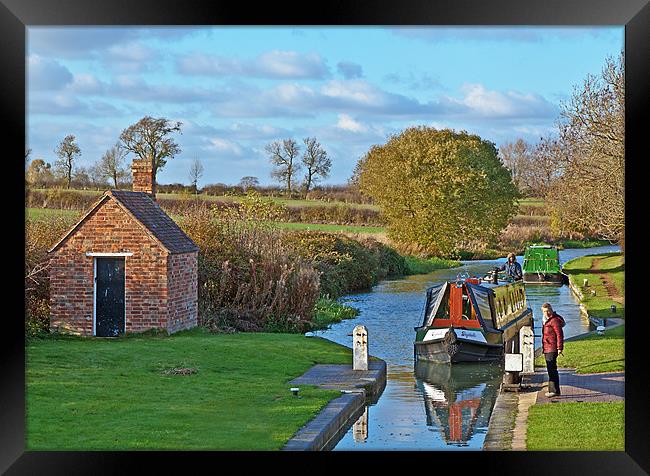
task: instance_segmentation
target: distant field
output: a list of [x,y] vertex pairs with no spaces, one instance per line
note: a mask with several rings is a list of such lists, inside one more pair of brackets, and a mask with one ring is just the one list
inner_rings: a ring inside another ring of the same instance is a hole
[[518,201],[519,205],[531,206],[538,207],[542,207],[545,205],[545,201],[543,199],[529,198],[525,198]]
[[[366,226],[340,225],[302,223],[283,222],[275,223],[279,228],[289,230],[308,230],[328,232],[360,233],[375,234],[383,233],[386,231],[384,227]],[[82,212],[74,210],[46,209],[36,208],[27,208],[26,213],[28,218],[37,220],[43,218],[60,216],[71,217],[81,217]],[[175,215],[171,215],[176,222],[179,217]]]
[[80,217],[83,212],[76,210],[47,209],[39,208],[26,208],[26,215],[28,218],[37,220],[42,218],[62,216]]
[[[341,205],[361,209],[379,210],[379,206],[366,204],[347,203],[338,201],[307,200],[295,199],[290,199],[278,197],[263,197],[269,199],[276,203],[288,206],[300,207],[334,206]],[[243,197],[233,196],[216,196],[204,194],[199,194],[198,197],[203,200],[215,202],[234,202],[241,201]],[[197,197],[193,195],[177,193],[157,193],[157,197],[169,199],[192,199]],[[70,191],[85,195],[89,195],[100,196],[104,191],[88,190],[75,190]],[[48,189],[35,189],[37,191],[46,193]]]

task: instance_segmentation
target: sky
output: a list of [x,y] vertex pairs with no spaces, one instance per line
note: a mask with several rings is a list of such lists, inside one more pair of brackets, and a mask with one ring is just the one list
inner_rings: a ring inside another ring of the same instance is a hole
[[273,141],[292,138],[300,145],[305,137],[316,137],[332,160],[331,174],[322,184],[346,184],[357,161],[374,145],[384,144],[390,136],[412,125],[463,130],[495,143],[497,147],[520,138],[533,143],[554,132],[561,106],[589,74],[599,74],[608,56],[616,56],[624,46],[624,27],[324,27],[83,27],[27,27],[27,148],[33,149],[30,158],[55,163],[54,149],[66,135],[73,134],[82,152],[77,164],[88,168],[118,141],[120,132],[146,115],[182,122],[181,133],[172,135],[182,151],[158,172],[157,183],[190,183],[190,163],[199,158],[205,170],[198,186],[214,183],[237,184],[243,176],[257,176],[261,185],[273,185],[272,168],[264,146]]

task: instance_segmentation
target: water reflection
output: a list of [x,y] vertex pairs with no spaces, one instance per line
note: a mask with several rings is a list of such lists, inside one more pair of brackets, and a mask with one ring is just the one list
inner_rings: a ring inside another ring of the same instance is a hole
[[502,375],[502,366],[498,364],[479,364],[449,365],[426,362],[418,362],[415,369],[418,389],[422,392],[427,419],[425,424],[437,428],[446,444],[466,448],[475,435],[486,433],[492,408],[495,402]]

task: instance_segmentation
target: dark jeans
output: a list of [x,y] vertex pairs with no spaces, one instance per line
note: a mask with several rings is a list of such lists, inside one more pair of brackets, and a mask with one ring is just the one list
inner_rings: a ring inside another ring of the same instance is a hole
[[560,393],[559,375],[557,369],[557,360],[558,352],[544,353],[549,379],[548,392],[555,393],[559,395]]

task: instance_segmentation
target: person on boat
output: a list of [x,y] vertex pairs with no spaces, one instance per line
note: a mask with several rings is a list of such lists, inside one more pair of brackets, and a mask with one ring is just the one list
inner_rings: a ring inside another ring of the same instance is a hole
[[499,271],[505,271],[507,276],[511,278],[515,281],[522,280],[523,276],[522,268],[520,264],[516,260],[516,255],[512,252],[507,255],[507,262],[501,266],[496,269]]
[[548,390],[545,394],[546,397],[552,397],[561,395],[560,389],[559,376],[557,368],[557,360],[558,354],[562,356],[564,338],[562,329],[565,324],[563,317],[556,313],[550,303],[544,303],[541,307],[543,315],[542,337],[543,351],[545,358],[549,380],[548,386]]

